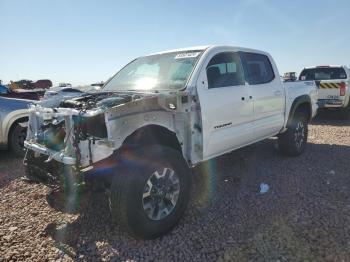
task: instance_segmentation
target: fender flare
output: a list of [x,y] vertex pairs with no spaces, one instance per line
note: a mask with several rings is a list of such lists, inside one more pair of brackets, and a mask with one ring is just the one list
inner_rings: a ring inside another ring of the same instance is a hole
[[288,118],[287,125],[289,125],[298,107],[302,104],[307,103],[309,106],[310,113],[308,117],[308,120],[311,120],[312,114],[311,100],[309,96],[307,95],[302,95],[298,97],[294,99],[294,100],[291,107]]

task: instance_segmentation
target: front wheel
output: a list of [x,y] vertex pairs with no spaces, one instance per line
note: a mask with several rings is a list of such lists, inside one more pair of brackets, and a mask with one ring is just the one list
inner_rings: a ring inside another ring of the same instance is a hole
[[110,205],[113,220],[134,236],[145,239],[152,239],[163,235],[170,231],[178,222],[182,216],[189,201],[190,189],[190,176],[187,164],[179,152],[170,148],[159,146],[150,146],[131,152],[122,154],[120,161],[123,167],[119,169],[115,175],[111,186]]
[[301,154],[305,149],[307,143],[308,133],[308,122],[305,114],[297,112],[294,116],[291,122],[288,126],[286,131],[278,136],[278,144],[281,152],[286,155],[291,156],[297,156]]

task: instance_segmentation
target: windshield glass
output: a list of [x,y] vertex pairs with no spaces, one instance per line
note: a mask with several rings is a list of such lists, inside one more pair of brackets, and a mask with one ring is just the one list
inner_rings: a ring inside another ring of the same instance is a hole
[[201,51],[197,51],[186,51],[152,55],[138,58],[127,65],[116,74],[105,86],[102,90],[115,91],[138,90],[171,90],[184,88],[193,69],[201,54]]
[[326,67],[324,67],[319,68],[305,69],[301,72],[300,76],[300,80],[307,80],[305,81],[312,80],[326,80],[341,79],[345,79],[347,78],[346,73],[344,69],[340,67],[332,67],[334,68]]

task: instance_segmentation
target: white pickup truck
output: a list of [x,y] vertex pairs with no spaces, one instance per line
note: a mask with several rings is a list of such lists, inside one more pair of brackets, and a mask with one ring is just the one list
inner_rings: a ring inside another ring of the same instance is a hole
[[207,160],[267,138],[277,136],[280,151],[287,155],[296,156],[302,153],[307,143],[308,122],[317,112],[317,89],[314,81],[282,83],[275,63],[268,53],[250,49],[227,46],[206,46],[166,51],[138,58],[129,63],[110,79],[99,92],[87,93],[61,101],[59,98],[53,106],[45,107],[45,101],[33,106],[30,110],[29,125],[25,146],[28,150],[25,159],[27,176],[31,178],[47,176],[53,179],[59,177],[72,182],[91,176],[103,182],[110,193],[110,204],[112,216],[120,225],[136,236],[147,239],[161,236],[173,228],[181,217],[189,201],[190,185],[190,168]]
[[304,68],[300,74],[299,79],[303,81],[317,81],[319,89],[318,94],[318,104],[320,109],[335,109],[339,111],[340,115],[343,119],[350,119],[350,70],[346,66],[332,65],[322,65],[324,66],[319,66]]

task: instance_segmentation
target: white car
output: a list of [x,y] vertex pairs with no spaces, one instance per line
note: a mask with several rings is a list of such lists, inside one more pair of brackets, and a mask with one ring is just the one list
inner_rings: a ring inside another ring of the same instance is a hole
[[345,119],[350,119],[350,70],[346,66],[334,65],[324,65],[322,66],[317,66],[305,68],[302,71],[298,79],[305,81],[305,80],[316,81],[318,82],[319,89],[318,94],[318,99],[319,107],[325,109],[338,109],[341,115]]
[[138,58],[124,67],[107,82],[101,90],[61,101],[54,107],[47,108],[39,104],[31,107],[27,138],[24,145],[28,148],[26,159],[26,174],[31,178],[49,173],[50,178],[65,177],[65,181],[80,181],[89,174],[99,181],[103,181],[110,195],[110,204],[112,216],[120,225],[137,237],[146,238],[159,237],[173,228],[181,217],[189,201],[190,185],[190,169],[204,161],[267,138],[278,135],[279,150],[286,155],[297,156],[303,152],[307,144],[308,122],[317,112],[317,89],[314,81],[282,83],[276,66],[271,56],[263,51],[227,46],[206,46],[166,51]]

